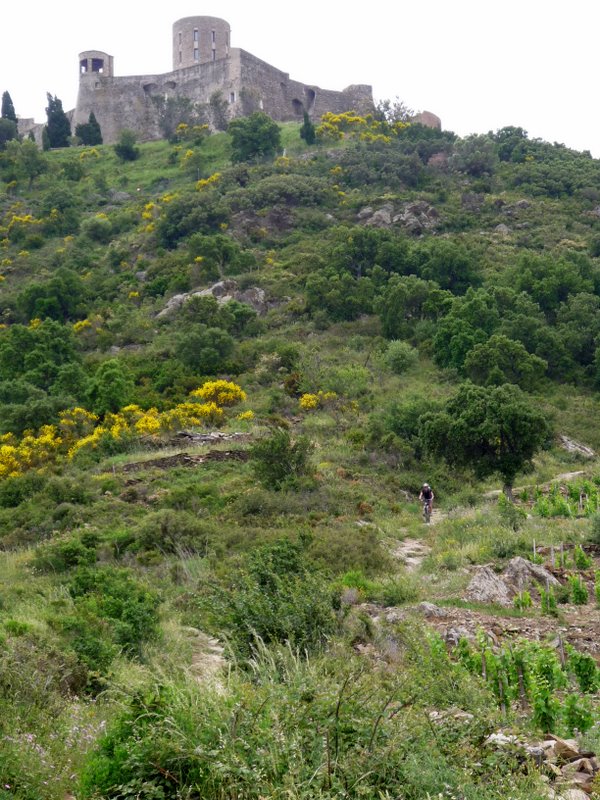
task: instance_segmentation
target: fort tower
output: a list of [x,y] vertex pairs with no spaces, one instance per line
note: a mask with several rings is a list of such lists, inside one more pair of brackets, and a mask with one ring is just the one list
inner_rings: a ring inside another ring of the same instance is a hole
[[230,49],[230,24],[223,19],[207,16],[184,17],[173,24],[173,71],[213,62],[228,57]]

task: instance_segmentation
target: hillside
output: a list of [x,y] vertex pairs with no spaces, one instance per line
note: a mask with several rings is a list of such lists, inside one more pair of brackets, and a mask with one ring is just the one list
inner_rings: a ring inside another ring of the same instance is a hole
[[[600,716],[600,471],[595,453],[600,451],[600,161],[512,128],[465,139],[424,127],[339,115],[324,119],[316,144],[307,147],[296,124],[280,125],[282,154],[257,160],[236,151],[230,135],[180,125],[173,140],[136,145],[129,161],[108,145],[39,152],[32,142],[8,142],[0,162],[0,799],[61,800],[68,798],[403,798],[566,798],[599,794]],[[418,495],[427,480],[436,494],[432,522],[424,525]]]

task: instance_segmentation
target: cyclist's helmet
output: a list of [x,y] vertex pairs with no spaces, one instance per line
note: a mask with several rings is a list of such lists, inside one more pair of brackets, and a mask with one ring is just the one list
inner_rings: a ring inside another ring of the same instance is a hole
[[422,487],[424,489],[429,489],[430,487],[428,483],[424,483]]

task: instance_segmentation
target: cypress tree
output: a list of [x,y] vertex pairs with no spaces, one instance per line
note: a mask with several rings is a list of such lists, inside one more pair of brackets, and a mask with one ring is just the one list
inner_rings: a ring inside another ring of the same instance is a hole
[[14,106],[10,95],[8,91],[4,91],[2,95],[0,116],[1,118],[10,120],[16,124],[17,124],[17,118]]
[[315,142],[316,136],[315,126],[310,119],[308,113],[304,110],[304,119],[303,124],[300,129],[300,137],[305,141],[307,145],[311,145]]
[[71,127],[67,116],[63,109],[61,100],[47,92],[48,105],[46,109],[47,117],[47,125],[46,127],[50,148],[56,148],[66,147],[70,144],[68,140],[71,135]]

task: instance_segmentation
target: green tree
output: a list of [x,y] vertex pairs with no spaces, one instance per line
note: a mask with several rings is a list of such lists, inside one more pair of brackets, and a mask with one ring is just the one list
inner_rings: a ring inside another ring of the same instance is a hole
[[449,292],[441,290],[435,281],[426,281],[413,275],[407,276],[392,276],[376,303],[376,310],[380,317],[384,336],[390,339],[405,339],[410,337],[414,334],[415,326],[425,320],[435,320],[447,312],[449,306],[452,302],[452,296]]
[[537,406],[516,386],[508,384],[496,387],[482,387],[467,383],[461,386],[457,394],[447,402],[442,411],[424,416],[422,421],[423,439],[428,451],[445,459],[449,465],[472,468],[480,479],[496,473],[502,477],[506,496],[512,498],[512,488],[516,474],[529,467],[536,452],[543,447],[551,435],[552,429],[546,413]]
[[100,126],[93,111],[89,115],[87,123],[81,123],[76,126],[75,130],[75,134],[80,140],[83,145],[91,146],[103,144],[103,140]]
[[526,390],[534,388],[543,376],[547,368],[547,362],[535,355],[528,353],[522,344],[500,334],[495,334],[485,342],[476,345],[466,356],[464,366],[465,373],[475,383],[487,385],[499,385],[505,383],[516,384]]
[[18,138],[18,131],[17,124],[11,120],[6,118],[0,118],[0,151],[5,149],[6,143],[11,140],[14,140]]
[[203,374],[215,374],[224,368],[226,360],[234,350],[234,339],[224,330],[217,327],[209,327],[204,324],[200,323],[191,326],[182,334],[176,347],[176,355],[182,363],[191,369]]
[[236,119],[229,123],[228,131],[232,139],[232,161],[236,163],[244,161],[256,161],[265,160],[273,157],[281,147],[281,138],[279,126],[269,116],[262,112],[255,112],[248,117]]
[[315,143],[316,136],[316,132],[315,127],[306,111],[304,111],[304,117],[302,126],[300,128],[300,136],[309,146]]
[[102,414],[109,412],[117,412],[130,401],[133,390],[133,381],[126,367],[118,359],[109,359],[101,364],[90,382],[88,393],[88,398],[95,413]]
[[63,109],[62,101],[49,93],[47,93],[47,99],[48,105],[46,108],[47,120],[47,124],[45,128],[47,132],[49,144],[50,148],[61,148],[69,146],[69,138],[71,135],[71,127],[67,116]]
[[450,290],[455,294],[464,294],[469,287],[475,286],[481,283],[481,275],[474,258],[463,245],[444,239],[433,239],[415,250],[415,258],[418,275],[426,280],[435,280],[441,288]]
[[8,158],[13,164],[18,174],[28,179],[30,188],[32,186],[35,178],[47,171],[48,167],[48,163],[46,158],[38,148],[35,142],[28,140],[21,142],[14,140],[10,140],[6,146],[6,150]]
[[3,119],[9,120],[17,124],[17,117],[13,103],[10,95],[8,91],[4,91],[2,95],[1,105],[0,116]]
[[114,146],[115,154],[123,161],[134,161],[139,157],[140,153],[139,149],[135,145],[137,140],[134,132],[126,129],[121,131],[119,141]]
[[498,161],[497,149],[495,144],[489,136],[474,134],[458,141],[455,145],[455,150],[450,162],[453,168],[476,178],[493,173]]

